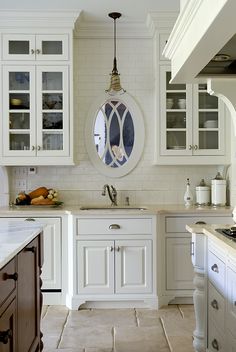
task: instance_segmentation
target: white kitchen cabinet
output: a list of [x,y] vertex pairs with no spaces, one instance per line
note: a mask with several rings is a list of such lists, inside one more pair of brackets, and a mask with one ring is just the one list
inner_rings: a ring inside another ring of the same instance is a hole
[[223,102],[218,98],[208,94],[206,84],[191,85],[189,84],[170,84],[171,74],[170,67],[166,65],[160,65],[160,101],[159,103],[160,111],[158,115],[156,135],[157,143],[156,160],[156,164],[224,164],[228,163],[227,149],[225,143],[226,124],[225,119],[226,114]]
[[73,227],[74,231],[73,236],[69,241],[69,268],[73,273],[69,280],[69,291],[67,297],[67,306],[72,309],[76,309],[85,302],[87,306],[97,306],[99,304],[122,307],[127,306],[134,307],[137,301],[139,305],[157,307],[158,302],[156,282],[156,216],[121,216],[101,215],[98,217],[88,217],[73,216]]
[[[5,165],[73,165],[73,57],[73,31],[74,23],[78,16],[74,11],[61,12],[56,10],[44,12],[20,12],[10,11],[0,15],[2,26],[0,24],[1,52],[0,64],[2,79],[2,83],[0,91],[2,106],[0,122],[2,134],[2,143],[0,151],[0,164]],[[3,26],[4,20],[8,23],[7,27]]]
[[69,56],[68,48],[69,40],[68,35],[58,34],[3,34],[3,60],[24,60],[22,61],[31,60],[39,60],[43,61],[48,60],[68,60]]
[[[10,220],[13,221],[17,221],[21,220],[28,221],[36,221],[48,225],[44,230],[44,248],[43,252],[44,260],[41,277],[43,282],[42,287],[43,292],[57,291],[61,291],[62,287],[62,253],[61,243],[62,239],[61,226],[61,218],[29,217],[28,218],[22,217],[11,217]],[[4,218],[1,218],[1,222]],[[9,218],[6,219],[9,220]]]

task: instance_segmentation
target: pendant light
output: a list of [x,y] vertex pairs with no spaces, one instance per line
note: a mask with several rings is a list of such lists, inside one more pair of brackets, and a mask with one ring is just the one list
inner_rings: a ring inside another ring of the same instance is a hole
[[111,75],[110,86],[108,90],[105,91],[110,95],[114,95],[121,94],[125,93],[125,91],[121,86],[120,80],[120,76],[118,72],[117,66],[116,51],[116,19],[120,18],[121,17],[121,13],[115,12],[113,12],[108,14],[108,16],[112,18],[114,21],[114,52],[113,67]]

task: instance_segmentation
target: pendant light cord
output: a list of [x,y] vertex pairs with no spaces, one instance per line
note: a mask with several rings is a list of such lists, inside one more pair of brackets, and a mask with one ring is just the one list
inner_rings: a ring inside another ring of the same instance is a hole
[[113,68],[112,73],[114,74],[118,74],[117,66],[116,51],[116,18],[114,18],[114,55],[113,64]]

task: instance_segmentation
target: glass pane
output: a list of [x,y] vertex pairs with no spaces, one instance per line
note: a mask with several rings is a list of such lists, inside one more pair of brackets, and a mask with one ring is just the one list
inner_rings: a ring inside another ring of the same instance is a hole
[[29,109],[30,107],[30,95],[27,93],[10,93],[9,96],[9,109]]
[[[111,147],[115,146],[119,146],[120,142],[120,129],[118,119],[116,114],[114,113],[111,118],[110,129],[109,128],[110,137],[110,141]],[[108,113],[110,113],[109,111]]]
[[29,72],[9,72],[9,90],[28,90],[30,89],[30,85],[29,80],[30,76]]
[[198,87],[199,90],[207,90],[207,84],[202,83],[204,84],[199,84]]
[[10,133],[10,150],[29,150],[30,148],[30,135],[28,134],[18,134]]
[[199,131],[199,149],[218,149],[218,131]]
[[167,131],[167,136],[166,134],[167,140],[167,149],[181,150],[186,149],[186,132],[184,131]]
[[62,150],[63,148],[63,135],[61,132],[60,134],[58,133],[53,134],[47,133],[43,133],[43,150]]
[[167,128],[186,128],[186,113],[180,112],[167,112],[166,127]]
[[176,93],[167,93],[166,96],[166,108],[169,109],[186,109],[186,95],[183,91],[183,93],[179,92],[174,92]]
[[29,53],[29,41],[17,40],[10,40],[9,42],[8,51],[9,49],[9,54],[24,54],[28,55]]
[[52,93],[43,93],[42,96],[42,109],[46,110],[50,109],[61,110],[63,107],[63,97],[62,93],[58,94]]
[[212,96],[207,93],[199,93],[199,109],[218,109],[218,98],[214,96]]
[[12,129],[29,129],[30,127],[30,114],[28,113],[10,113],[9,116],[9,128]]
[[131,153],[133,148],[134,142],[134,127],[132,118],[129,112],[126,115],[123,127],[123,142],[126,154],[128,155],[126,156],[130,156]]
[[43,123],[42,128],[45,129],[63,129],[63,114],[61,113],[43,113]]
[[106,143],[107,129],[103,113],[100,111],[99,111],[96,118],[95,122],[94,131],[94,141],[97,152],[100,158],[104,155]]
[[184,84],[172,84],[168,82],[171,80],[171,72],[166,72],[166,90],[186,90],[186,85]]
[[61,55],[62,53],[62,41],[42,41],[42,54],[45,55]]
[[218,128],[218,112],[209,112],[205,111],[203,112],[199,112],[199,128]]
[[45,90],[62,90],[62,72],[43,72],[42,77],[42,89]]

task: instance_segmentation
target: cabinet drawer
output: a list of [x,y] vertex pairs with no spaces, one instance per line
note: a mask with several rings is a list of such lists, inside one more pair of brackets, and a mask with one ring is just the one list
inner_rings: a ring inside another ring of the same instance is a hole
[[16,273],[16,266],[15,259],[12,260],[0,270],[0,293],[1,291],[0,300],[0,305],[3,303],[14,290],[16,287],[16,281],[12,278],[7,277],[7,275],[12,275]]
[[209,282],[209,294],[208,306],[209,318],[213,321],[214,321],[217,327],[222,331],[224,330],[225,324],[225,300],[223,296],[217,291],[213,285]]
[[197,217],[166,217],[166,221],[165,226],[167,234],[168,233],[174,232],[175,233],[180,233],[187,232],[186,228],[186,224],[194,224],[201,221],[206,223],[209,224],[232,224],[233,222],[232,217],[228,216],[210,216],[204,217],[199,216]]
[[216,327],[212,320],[209,320],[208,325],[208,333],[209,331],[208,338],[208,351],[215,352],[217,351],[226,352],[226,342],[224,337],[222,336],[221,331],[221,330]]
[[84,235],[88,234],[92,235],[111,234],[152,234],[152,219],[148,218],[141,219],[139,218],[131,218],[127,219],[115,218],[105,218],[101,219],[76,219],[76,235]]
[[236,324],[236,272],[231,269],[232,268],[227,268],[227,330],[230,330],[235,339],[236,337],[236,328],[235,330]]
[[208,253],[208,276],[210,280],[214,285],[220,293],[224,294],[225,292],[225,280],[226,270],[225,263],[221,260],[213,253],[210,250]]

